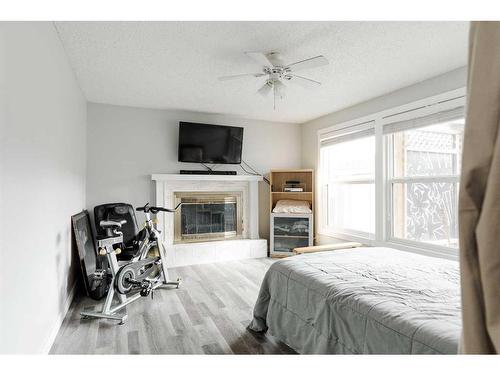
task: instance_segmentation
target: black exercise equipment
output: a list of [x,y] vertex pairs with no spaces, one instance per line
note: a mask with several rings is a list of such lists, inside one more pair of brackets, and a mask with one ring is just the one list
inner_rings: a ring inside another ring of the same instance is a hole
[[98,224],[102,221],[116,221],[118,222],[125,221],[121,229],[123,236],[123,243],[119,245],[121,249],[121,253],[116,256],[119,261],[126,260],[130,260],[137,256],[143,242],[147,235],[147,231],[143,230],[139,230],[133,206],[125,203],[108,203],[94,207],[94,220],[96,231],[98,236],[108,236],[110,233],[109,228],[104,228]]
[[[106,258],[110,267],[104,270],[96,270],[95,274],[110,280],[111,285],[107,293],[106,299],[100,311],[88,310],[81,311],[82,318],[102,318],[118,320],[122,325],[127,318],[127,314],[120,314],[119,311],[138,299],[152,294],[154,290],[164,286],[172,286],[179,287],[180,279],[169,281],[167,269],[163,262],[165,258],[165,251],[160,238],[160,233],[154,225],[151,215],[161,212],[174,212],[175,210],[146,205],[135,210],[144,212],[145,222],[143,230],[136,233],[137,225],[134,212],[131,205],[123,203],[114,203],[97,206],[94,210],[98,232],[97,240],[98,246],[98,254]],[[125,245],[124,228],[128,228],[129,247]],[[124,248],[129,252],[126,258],[118,259]],[[127,294],[135,290],[140,290],[135,294],[130,296]],[[118,297],[118,303],[114,304],[114,296]],[[133,225],[127,222],[124,216],[132,221]],[[150,252],[151,248],[157,250]]]

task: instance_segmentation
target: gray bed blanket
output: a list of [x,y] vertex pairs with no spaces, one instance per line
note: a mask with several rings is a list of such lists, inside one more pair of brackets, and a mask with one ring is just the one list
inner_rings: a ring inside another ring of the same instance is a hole
[[278,261],[271,266],[263,281],[254,310],[254,317],[248,328],[257,332],[268,332],[302,354],[322,353],[351,354],[355,353],[432,354],[456,354],[461,327],[459,275],[458,262],[409,253],[388,248],[375,247],[369,248],[360,248],[300,255]]

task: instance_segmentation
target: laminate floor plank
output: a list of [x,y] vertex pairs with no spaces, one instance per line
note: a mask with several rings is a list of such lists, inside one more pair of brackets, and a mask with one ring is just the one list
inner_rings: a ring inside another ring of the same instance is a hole
[[245,342],[243,338],[237,330],[231,325],[229,320],[225,316],[221,315],[217,315],[211,318],[214,323],[226,342],[229,346],[233,354],[249,354],[253,353],[250,348]]
[[50,352],[52,354],[291,354],[296,353],[283,343],[266,334],[257,334],[247,330],[261,283],[266,271],[275,260],[262,258],[172,268],[168,270],[170,280],[183,279],[180,288],[159,288],[154,293],[154,298],[143,298],[127,306],[126,311],[128,318],[123,326],[114,321],[100,319],[81,319],[80,312],[83,308],[99,310],[104,301],[95,301],[86,297],[76,296],[63,322]]
[[139,336],[138,331],[134,330],[135,331],[128,331],[127,336],[128,354],[140,354]]
[[188,289],[177,290],[177,294],[187,314],[193,325],[197,325],[202,324],[202,319],[198,308],[193,301],[189,293]]
[[229,354],[225,352],[218,343],[213,343],[211,344],[203,345],[202,348],[203,349],[205,354]]

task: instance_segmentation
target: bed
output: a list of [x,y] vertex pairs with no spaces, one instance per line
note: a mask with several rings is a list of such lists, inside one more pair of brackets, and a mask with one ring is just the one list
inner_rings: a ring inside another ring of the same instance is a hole
[[424,256],[382,247],[361,247],[354,249],[338,250],[295,256],[275,262],[265,275],[254,310],[254,316],[248,328],[253,331],[269,333],[301,354],[456,354],[461,327],[459,275],[458,262]]

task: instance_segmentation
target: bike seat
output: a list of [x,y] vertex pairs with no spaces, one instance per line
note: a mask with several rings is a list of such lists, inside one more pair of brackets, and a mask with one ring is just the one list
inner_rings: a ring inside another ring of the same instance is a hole
[[122,225],[126,223],[126,220],[115,221],[109,220],[101,220],[99,224],[101,228],[106,229],[119,229],[123,226]]

